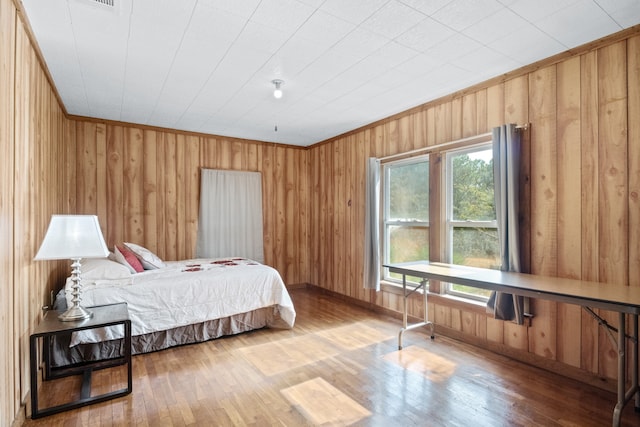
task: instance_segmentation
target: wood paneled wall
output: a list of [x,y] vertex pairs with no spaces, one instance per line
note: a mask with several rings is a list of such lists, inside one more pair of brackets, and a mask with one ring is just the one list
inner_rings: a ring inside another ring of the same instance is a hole
[[78,213],[98,213],[109,247],[127,240],[142,245],[168,260],[187,259],[195,256],[197,225],[199,208],[200,168],[257,171],[262,174],[263,188],[264,236],[265,262],[279,270],[288,285],[308,282],[309,256],[308,149],[229,138],[197,135],[111,123],[77,120],[74,127],[77,144],[77,189],[76,196]]
[[75,161],[74,141],[68,137],[69,124],[43,69],[14,3],[10,0],[0,0],[0,237],[0,352],[0,425],[8,426],[25,415],[20,408],[29,396],[29,371],[28,336],[41,317],[41,306],[50,302],[49,294],[69,272],[69,264],[57,262],[34,262],[33,258],[47,228],[51,214],[73,212],[74,202],[69,190],[76,185],[70,172]]
[[0,352],[0,377],[5,385],[0,388],[0,425],[10,425],[19,408],[19,389],[18,376],[14,368],[16,348],[13,335],[14,325],[14,309],[13,304],[14,292],[13,223],[14,219],[13,202],[14,165],[13,161],[15,144],[14,139],[13,115],[15,43],[15,9],[9,0],[0,0],[0,237],[0,306],[0,348],[13,350]]
[[[397,293],[384,289],[374,296],[363,291],[361,278],[363,250],[364,169],[368,156],[381,157],[488,132],[495,126],[505,123],[531,123],[525,142],[523,153],[527,179],[523,193],[531,207],[525,222],[525,245],[523,249],[528,271],[535,274],[577,278],[640,286],[640,113],[640,38],[637,28],[625,39],[605,43],[591,50],[535,67],[526,72],[431,103],[311,148],[310,164],[311,190],[311,284],[395,311],[401,311],[401,298]],[[604,377],[616,378],[616,354],[609,341],[593,319],[575,306],[538,300],[532,302],[535,317],[530,327],[495,320],[476,308],[448,302],[446,298],[436,298],[430,310],[436,322],[471,338],[558,362]],[[419,298],[411,305],[414,316],[422,316]],[[602,311],[603,317],[615,326],[618,317]]]
[[[169,260],[194,256],[198,208],[200,167],[258,171],[263,174],[265,261],[279,270],[287,284],[309,283],[382,308],[400,311],[400,295],[388,289],[377,293],[362,290],[362,273],[365,160],[371,156],[383,156],[487,132],[494,126],[508,122],[533,123],[524,150],[527,180],[524,196],[530,199],[531,213],[525,220],[525,259],[530,272],[640,285],[640,119],[640,37],[637,30],[627,38],[603,44],[595,49],[520,73],[501,81],[439,100],[308,149],[65,117],[21,18],[17,0],[0,0],[0,285],[0,375],[6,387],[0,387],[0,425],[10,425],[21,418],[20,408],[28,393],[28,336],[41,316],[40,306],[49,302],[49,292],[59,287],[70,268],[63,262],[32,262],[52,213],[97,213],[109,244],[134,240]],[[594,320],[574,306],[534,301],[535,320],[530,328],[493,320],[480,309],[433,298],[430,311],[437,322],[462,335],[571,366],[605,377],[615,377],[615,353]],[[411,304],[412,313],[419,315],[420,301]],[[615,325],[617,318],[609,313],[600,313]]]

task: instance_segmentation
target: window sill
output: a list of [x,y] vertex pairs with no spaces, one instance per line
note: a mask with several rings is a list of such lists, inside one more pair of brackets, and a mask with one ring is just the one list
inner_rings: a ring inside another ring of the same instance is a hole
[[[480,314],[486,314],[486,302],[474,300],[446,294],[440,294],[432,292],[428,292],[428,301],[453,308],[455,308]],[[402,285],[393,282],[385,281],[381,281],[380,289],[385,292],[386,292],[402,296],[403,294]],[[421,290],[417,292],[421,295]]]

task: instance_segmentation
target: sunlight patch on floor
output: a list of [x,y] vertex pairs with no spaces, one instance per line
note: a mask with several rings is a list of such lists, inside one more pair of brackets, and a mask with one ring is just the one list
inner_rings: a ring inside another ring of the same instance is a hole
[[383,359],[387,361],[398,365],[408,370],[419,373],[423,375],[430,380],[438,382],[446,380],[454,374],[456,368],[456,364],[449,360],[435,354],[423,348],[415,346],[409,346],[401,350],[395,351],[384,356]]
[[339,354],[339,349],[330,343],[323,340],[319,340],[313,335],[307,335],[254,346],[244,347],[239,350],[244,358],[258,369],[265,375],[270,376],[285,372],[291,369],[297,368]]
[[331,426],[346,426],[357,422],[367,417],[371,416],[371,412],[346,395],[323,379],[319,377],[282,390],[280,391],[284,396],[301,414],[314,425]]
[[382,342],[394,337],[392,334],[385,333],[360,322],[336,328],[324,330],[316,334],[347,350],[353,350],[377,343]]

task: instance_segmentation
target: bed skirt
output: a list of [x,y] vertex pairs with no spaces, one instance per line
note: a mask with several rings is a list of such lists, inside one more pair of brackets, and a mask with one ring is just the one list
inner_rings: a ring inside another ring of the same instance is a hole
[[[250,312],[238,314],[228,317],[151,333],[132,337],[132,354],[138,354],[156,351],[176,346],[207,341],[224,336],[237,334],[269,326],[289,328],[285,322],[280,319],[277,305],[258,309]],[[122,347],[125,341],[121,339],[112,340],[94,344],[79,344],[69,348],[71,334],[59,336],[51,341],[51,367],[58,367],[90,361],[107,359],[117,357],[123,354]]]

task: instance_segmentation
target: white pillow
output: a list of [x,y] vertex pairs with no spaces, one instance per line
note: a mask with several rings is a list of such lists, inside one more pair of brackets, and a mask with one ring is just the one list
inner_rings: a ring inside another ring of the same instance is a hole
[[100,259],[89,259],[81,260],[81,278],[94,280],[98,279],[111,280],[116,280],[130,277],[131,273],[127,267],[119,263],[106,258],[102,258]]
[[125,242],[124,244],[128,249],[132,251],[141,262],[145,270],[149,270],[161,268],[165,267],[166,265],[159,257],[152,252],[145,248],[141,246],[131,243]]

